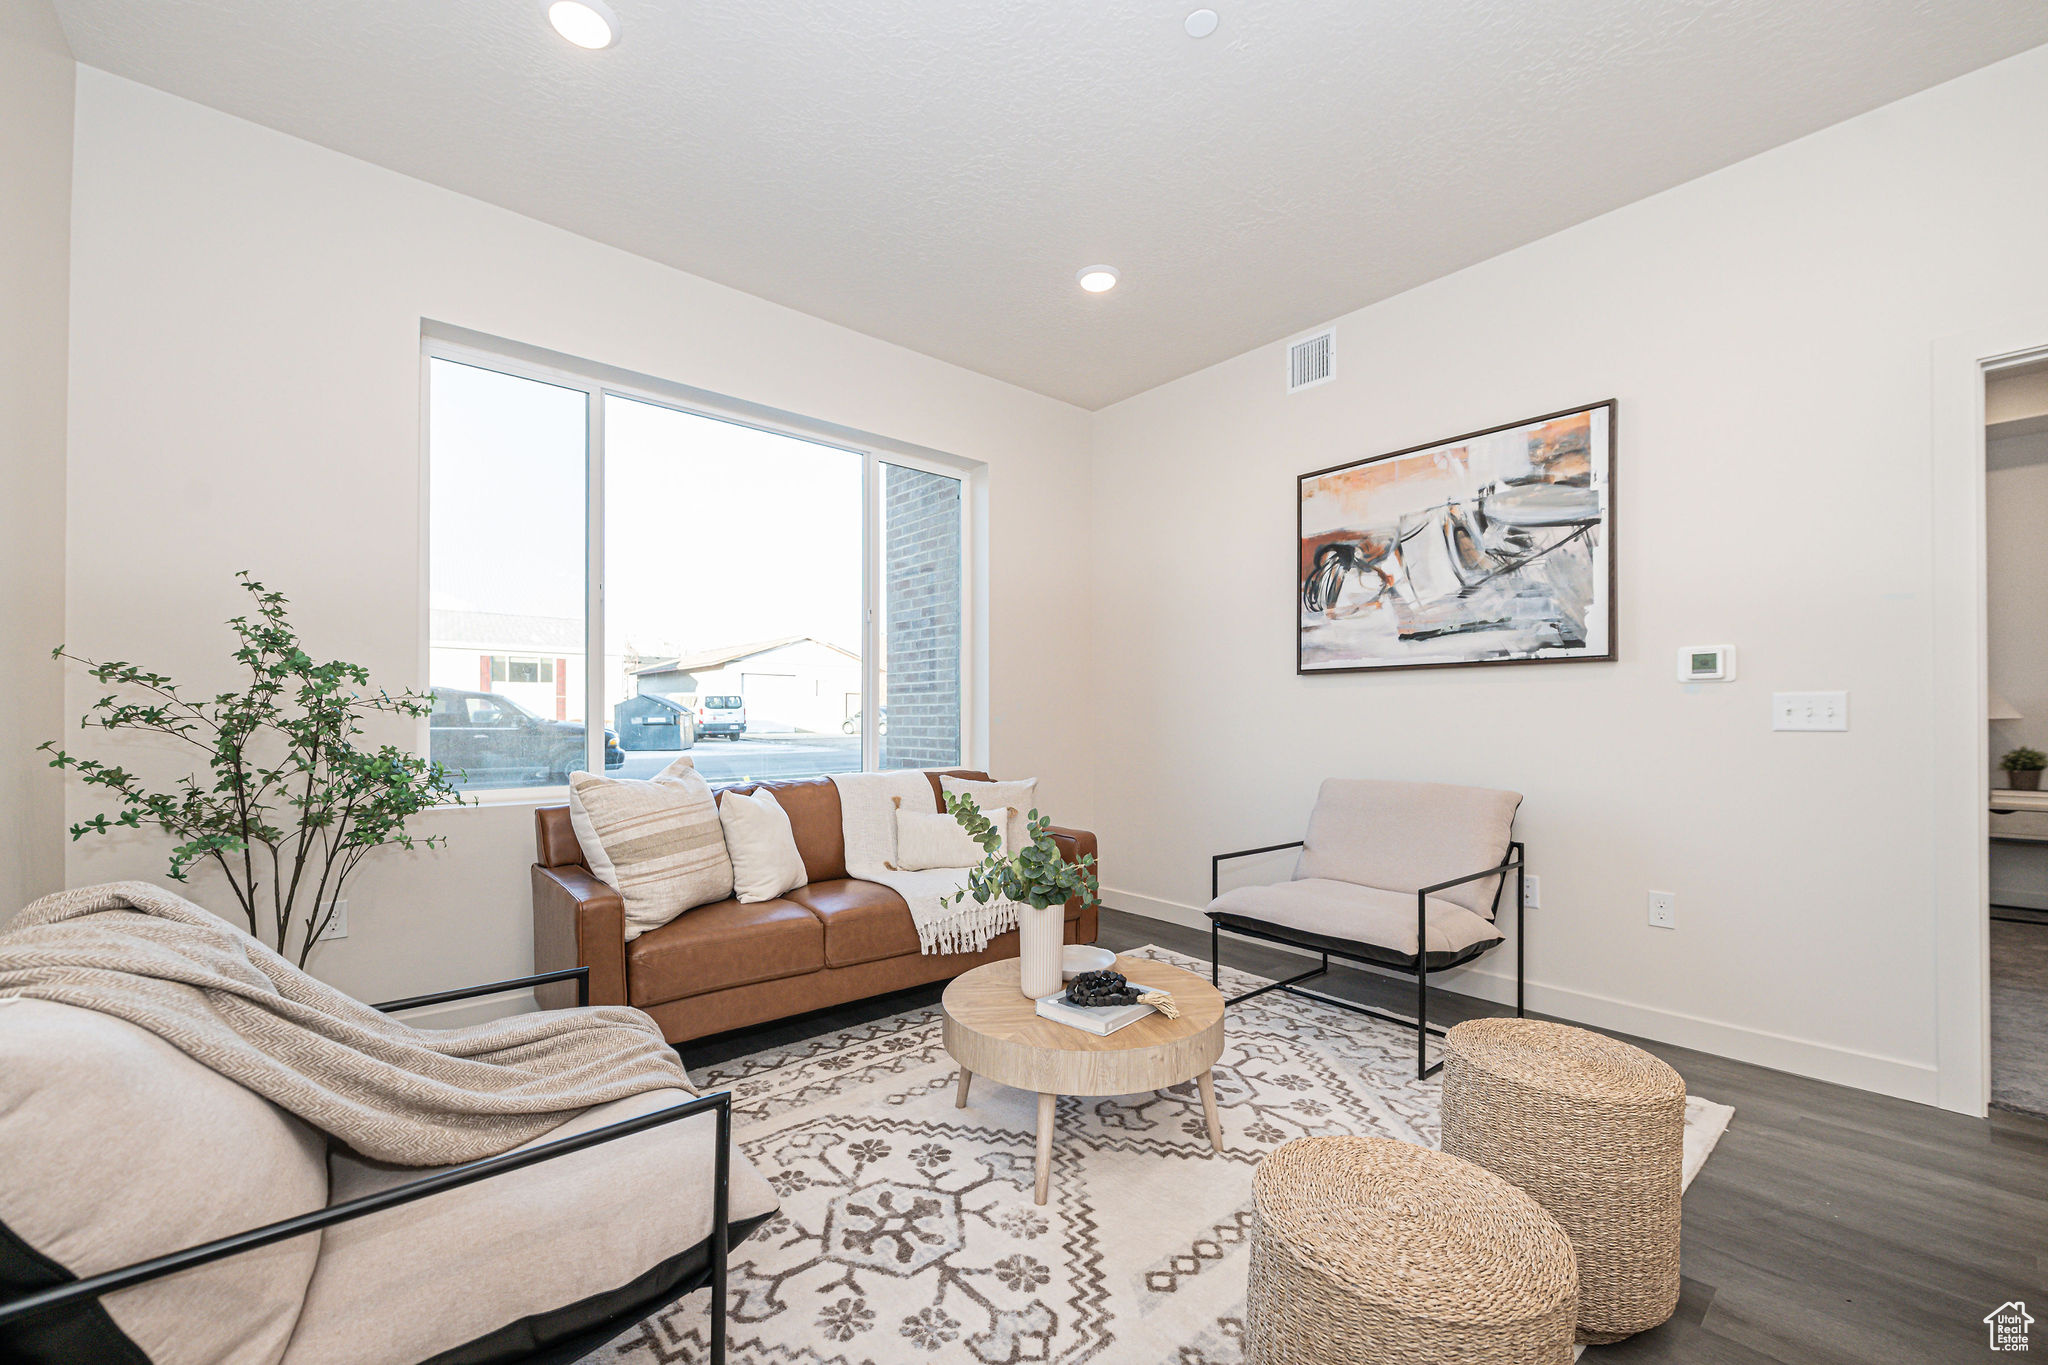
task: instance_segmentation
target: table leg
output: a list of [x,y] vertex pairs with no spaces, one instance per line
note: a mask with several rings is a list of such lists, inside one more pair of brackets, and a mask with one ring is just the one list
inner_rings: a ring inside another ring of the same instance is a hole
[[1224,1150],[1219,1115],[1215,1097],[1212,1072],[1205,1070],[1197,1079],[1209,1137],[1214,1151],[1220,1153]]
[[963,1066],[959,1070],[956,1100],[956,1108],[965,1108],[968,1102],[969,1090],[973,1074]]
[[1035,1203],[1043,1206],[1048,1199],[1052,1137],[1053,1138],[1056,1095],[1042,1092],[1038,1098],[1037,1130],[1036,1134]]

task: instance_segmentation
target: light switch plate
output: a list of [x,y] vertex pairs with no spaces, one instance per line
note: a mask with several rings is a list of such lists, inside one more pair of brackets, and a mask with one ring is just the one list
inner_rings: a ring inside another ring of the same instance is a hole
[[1825,692],[1779,692],[1772,695],[1772,729],[1778,731],[1845,731],[1849,728],[1848,693],[1841,691]]
[[1653,890],[1648,893],[1648,922],[1650,926],[1675,929],[1675,893]]

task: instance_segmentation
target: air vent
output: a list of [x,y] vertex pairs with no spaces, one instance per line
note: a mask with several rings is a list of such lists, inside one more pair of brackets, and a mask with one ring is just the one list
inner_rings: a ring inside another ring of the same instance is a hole
[[1334,334],[1329,330],[1291,344],[1288,348],[1288,392],[1294,392],[1326,382],[1333,377]]

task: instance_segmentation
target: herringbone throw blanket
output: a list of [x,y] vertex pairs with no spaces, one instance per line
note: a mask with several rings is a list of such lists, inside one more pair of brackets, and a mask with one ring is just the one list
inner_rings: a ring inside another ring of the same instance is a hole
[[617,1006],[533,1013],[462,1028],[422,1031],[390,1018],[308,976],[256,939],[181,897],[145,882],[125,881],[57,893],[23,909],[0,936],[0,997],[22,996],[90,1009],[134,1023],[373,1160],[413,1166],[453,1164],[501,1153],[546,1133],[588,1106],[655,1089],[693,1087],[654,1022],[633,1008]]
[[980,952],[995,937],[1016,927],[1018,903],[1000,897],[983,904],[972,899],[950,900],[968,885],[969,868],[905,871],[896,866],[896,800],[919,812],[933,810],[936,804],[929,780],[921,770],[831,775],[840,795],[846,870],[851,877],[877,882],[897,892],[908,905],[923,954]]

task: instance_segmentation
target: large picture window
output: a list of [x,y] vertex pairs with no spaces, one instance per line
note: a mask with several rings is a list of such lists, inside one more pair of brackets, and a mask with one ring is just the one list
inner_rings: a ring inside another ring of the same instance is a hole
[[556,788],[576,769],[651,777],[685,751],[713,784],[884,768],[957,766],[963,759],[968,510],[961,472],[892,451],[866,450],[790,424],[748,420],[655,392],[433,343],[428,344],[429,685],[436,694],[428,751],[472,789]]

